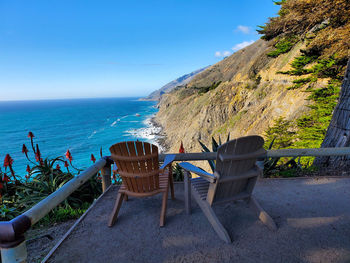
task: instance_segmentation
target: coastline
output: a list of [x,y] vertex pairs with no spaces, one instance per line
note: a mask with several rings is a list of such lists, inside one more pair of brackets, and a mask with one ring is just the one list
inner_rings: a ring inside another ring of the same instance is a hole
[[156,120],[156,114],[154,114],[149,121],[151,126],[153,126],[157,132],[156,131],[154,140],[155,142],[158,146],[161,152],[165,153],[169,151],[170,147],[167,143],[167,139],[166,134],[164,131],[164,129],[161,124],[159,124]]
[[155,120],[156,118],[156,113],[151,115],[149,115],[144,121],[143,119],[144,127],[136,129],[130,129],[125,132],[131,135],[136,139],[143,139],[157,146],[159,150],[159,152],[163,153],[167,152],[170,148],[168,144],[166,142],[166,135],[164,131],[164,128]]

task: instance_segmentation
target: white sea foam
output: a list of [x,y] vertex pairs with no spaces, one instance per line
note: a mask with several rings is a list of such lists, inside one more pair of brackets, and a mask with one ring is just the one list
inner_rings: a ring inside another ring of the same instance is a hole
[[95,137],[93,136],[99,132],[101,132],[105,130],[105,128],[101,128],[97,130],[94,130],[90,135],[89,137],[88,135],[88,139],[91,139],[93,137]]
[[124,115],[126,116],[122,116],[119,120],[126,118],[131,115]]
[[133,115],[126,115],[124,116],[123,116],[114,121],[110,126],[111,127],[112,127],[116,126],[118,122],[125,122],[136,123],[140,121],[128,120],[122,120],[130,116],[135,116]]
[[134,138],[139,139],[143,139],[153,144],[157,145],[160,151],[161,151],[165,150],[163,148],[158,142],[159,135],[161,131],[161,127],[156,126],[152,123],[151,118],[154,116],[150,116],[145,120],[143,122],[146,126],[147,127],[137,129],[133,129],[127,130],[125,136],[127,136],[132,135]]
[[88,136],[88,139],[90,139],[98,132],[95,130],[90,134],[92,135]]

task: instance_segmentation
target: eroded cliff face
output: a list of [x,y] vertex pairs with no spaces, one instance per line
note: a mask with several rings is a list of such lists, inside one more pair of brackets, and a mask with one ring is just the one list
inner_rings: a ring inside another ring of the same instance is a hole
[[[254,134],[263,135],[267,128],[272,125],[275,119],[282,116],[289,120],[294,120],[309,110],[307,96],[306,87],[292,90],[288,89],[296,77],[278,73],[280,71],[290,70],[290,63],[299,55],[303,46],[302,41],[294,46],[290,51],[275,58],[269,58],[266,54],[272,50],[271,43],[263,40],[258,41],[223,60],[197,75],[193,79],[186,87],[179,88],[163,96],[160,102],[160,108],[155,120],[162,125],[166,134],[170,152],[177,152],[182,140],[187,153],[200,151],[198,139],[207,144],[211,142],[211,136],[225,138],[230,131],[231,138]],[[321,87],[327,84],[327,79],[319,80],[316,85]],[[218,83],[221,83],[215,88]]]

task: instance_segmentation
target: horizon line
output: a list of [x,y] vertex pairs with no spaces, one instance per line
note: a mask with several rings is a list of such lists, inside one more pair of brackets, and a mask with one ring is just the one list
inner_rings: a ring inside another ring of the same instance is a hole
[[68,100],[81,100],[100,99],[107,99],[126,98],[142,98],[147,96],[147,95],[145,96],[123,96],[117,97],[119,96],[107,97],[85,97],[67,98],[48,98],[30,99],[8,100],[1,100],[0,98],[0,103],[5,102],[18,102],[37,101],[49,101]]

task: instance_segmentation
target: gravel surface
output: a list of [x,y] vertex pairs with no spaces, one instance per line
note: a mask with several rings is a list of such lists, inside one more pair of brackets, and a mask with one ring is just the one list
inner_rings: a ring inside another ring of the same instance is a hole
[[45,226],[38,228],[32,229],[27,232],[26,242],[28,254],[28,262],[33,263],[40,262],[63,236],[75,222],[75,220],[69,220],[69,221],[61,223],[56,224],[52,226]]
[[176,201],[168,200],[167,220],[164,228],[158,228],[161,203],[160,195],[155,197],[140,199],[133,198],[123,203],[117,223],[111,228],[107,228],[107,219],[114,203],[118,187],[112,188],[94,207],[52,256],[50,262],[212,262],[350,262],[350,178],[309,178],[305,179],[263,179],[258,182],[254,192],[258,201],[275,220],[279,229],[274,233],[258,221],[253,211],[243,202],[238,202],[217,206],[214,210],[234,241],[229,245],[220,240],[197,205],[192,201],[192,214],[188,215],[184,213],[183,184],[176,184]]

